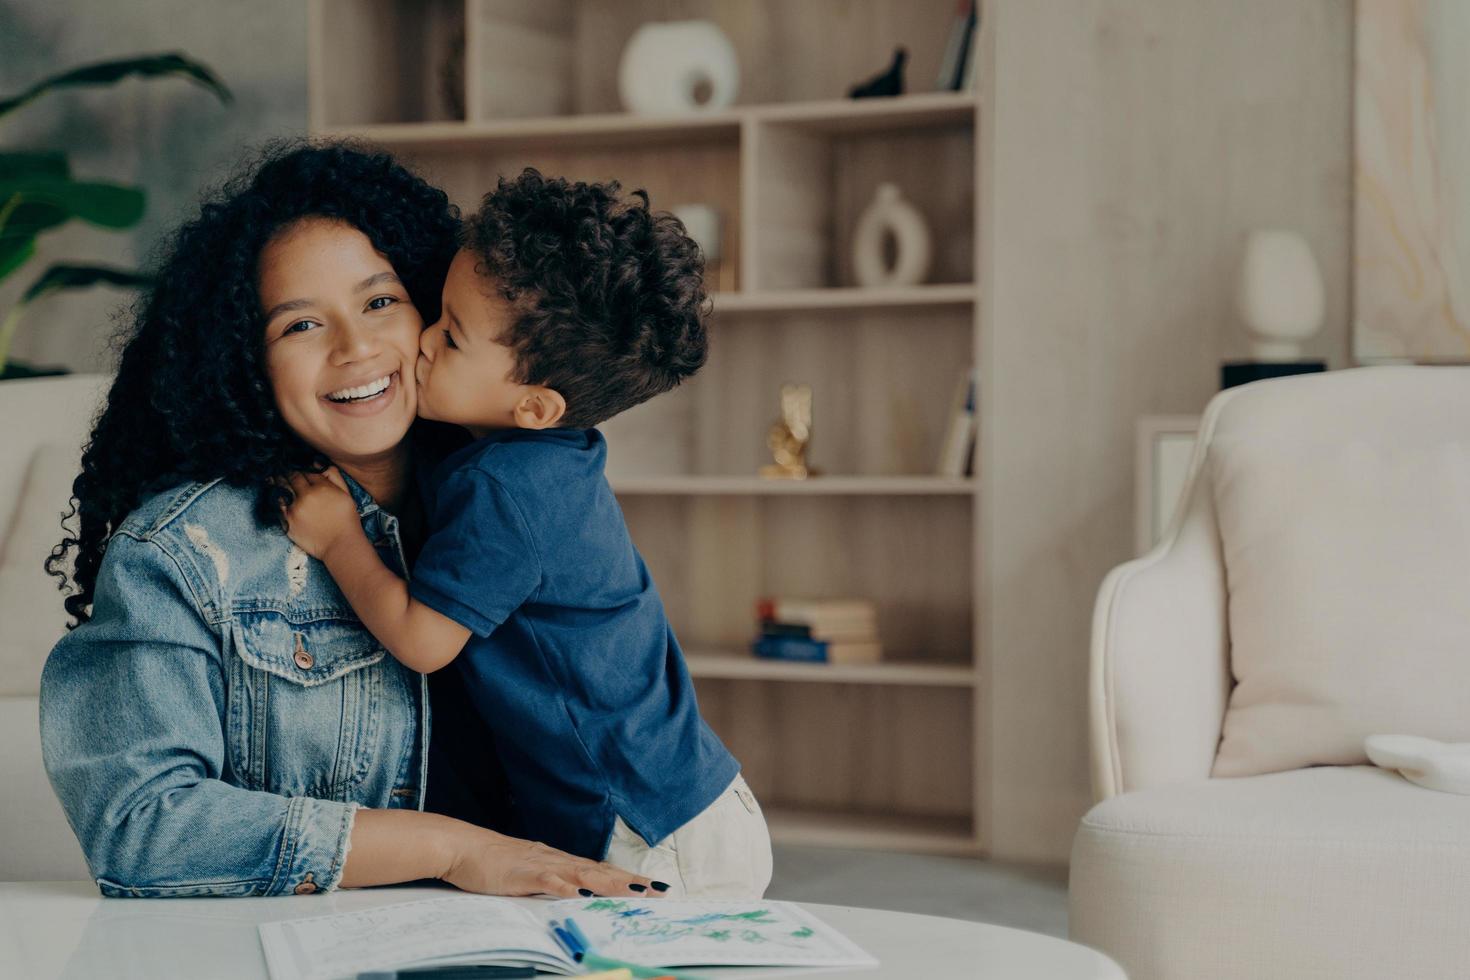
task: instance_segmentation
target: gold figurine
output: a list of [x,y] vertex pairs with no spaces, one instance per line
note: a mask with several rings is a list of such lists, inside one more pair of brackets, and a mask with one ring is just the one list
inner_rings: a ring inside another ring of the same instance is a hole
[[767,443],[773,454],[774,463],[761,466],[760,476],[772,479],[803,479],[818,475],[818,471],[807,466],[805,457],[811,438],[812,406],[812,388],[808,385],[786,384],[781,389],[781,419],[772,425],[768,432]]

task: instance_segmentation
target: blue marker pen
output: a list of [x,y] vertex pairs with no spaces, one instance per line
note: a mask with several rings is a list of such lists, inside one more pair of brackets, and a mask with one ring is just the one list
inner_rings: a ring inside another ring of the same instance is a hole
[[588,952],[591,948],[591,943],[572,917],[568,917],[565,921],[564,925],[566,929],[578,943],[582,952]]
[[585,950],[569,931],[553,922],[552,927],[554,936],[572,958],[579,962]]

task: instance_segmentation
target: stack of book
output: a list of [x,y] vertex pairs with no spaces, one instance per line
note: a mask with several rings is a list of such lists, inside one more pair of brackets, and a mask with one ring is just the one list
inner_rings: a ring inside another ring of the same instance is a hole
[[763,598],[756,603],[760,634],[753,645],[754,654],[764,658],[814,662],[845,663],[871,663],[881,659],[881,644],[878,636],[876,606],[870,601],[863,599],[813,599]]

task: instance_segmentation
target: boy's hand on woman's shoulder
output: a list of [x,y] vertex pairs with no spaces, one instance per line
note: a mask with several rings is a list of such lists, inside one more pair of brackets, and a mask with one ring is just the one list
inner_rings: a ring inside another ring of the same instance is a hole
[[355,503],[338,468],[331,467],[321,474],[301,472],[292,475],[287,482],[294,499],[282,505],[287,534],[296,545],[313,557],[325,561],[327,553],[350,533],[363,534]]

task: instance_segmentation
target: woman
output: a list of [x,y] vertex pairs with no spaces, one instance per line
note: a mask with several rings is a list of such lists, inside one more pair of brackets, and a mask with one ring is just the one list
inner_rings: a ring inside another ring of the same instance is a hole
[[349,476],[365,529],[387,561],[403,571],[416,522],[410,456],[425,449],[430,433],[415,428],[413,370],[423,323],[438,318],[439,289],[453,252],[456,215],[445,196],[383,156],[322,145],[277,149],[179,230],[165,255],[154,288],[141,300],[105,407],[95,426],[73,492],[79,528],[54,551],[49,567],[57,575],[76,551],[67,610],[77,622],[48,658],[41,684],[41,729],[46,768],[103,893],[112,896],[276,895],[436,878],[479,893],[562,895],[642,892],[648,880],[422,809],[427,773],[429,715],[426,679],[399,666],[358,622],[323,568],[292,547],[279,527],[274,485],[289,473],[334,464]]

